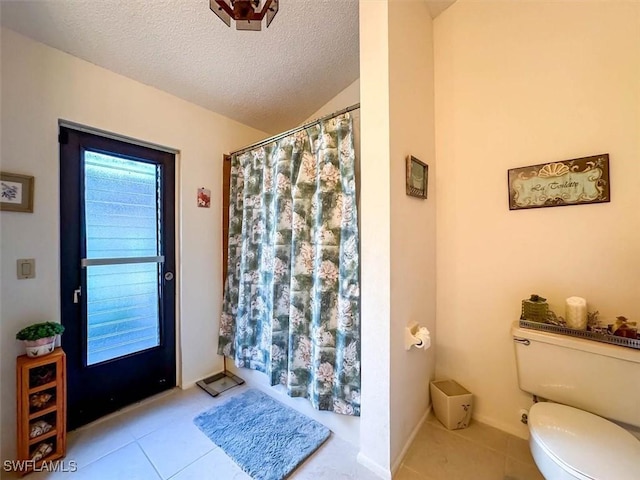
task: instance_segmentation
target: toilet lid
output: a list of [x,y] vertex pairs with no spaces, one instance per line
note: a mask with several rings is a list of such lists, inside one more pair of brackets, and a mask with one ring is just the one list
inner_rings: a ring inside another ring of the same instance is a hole
[[630,433],[621,427],[605,419],[581,410],[556,403],[543,402],[534,404],[529,412],[528,423],[532,437],[556,463],[569,473],[577,472],[584,477],[596,480],[638,480],[640,473],[640,442]]

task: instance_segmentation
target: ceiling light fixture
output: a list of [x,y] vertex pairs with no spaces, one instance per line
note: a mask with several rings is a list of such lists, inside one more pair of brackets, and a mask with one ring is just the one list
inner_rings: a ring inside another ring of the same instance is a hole
[[263,18],[266,16],[266,24],[268,28],[278,11],[279,0],[210,0],[210,8],[229,28],[231,24],[231,19],[235,20],[237,30],[241,30],[260,31]]

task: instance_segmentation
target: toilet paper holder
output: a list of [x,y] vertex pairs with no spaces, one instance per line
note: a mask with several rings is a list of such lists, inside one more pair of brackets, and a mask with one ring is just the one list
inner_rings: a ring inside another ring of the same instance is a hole
[[429,349],[431,342],[429,330],[425,327],[420,325],[416,322],[411,322],[405,329],[404,342],[407,352],[413,346],[420,349]]

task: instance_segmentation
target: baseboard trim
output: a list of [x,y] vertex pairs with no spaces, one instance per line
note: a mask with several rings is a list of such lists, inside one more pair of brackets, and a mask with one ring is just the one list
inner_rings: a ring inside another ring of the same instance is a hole
[[375,474],[382,479],[387,480],[392,480],[392,474],[390,470],[383,467],[378,464],[360,452],[359,452],[357,456],[357,461],[366,468],[373,472]]
[[528,437],[527,433],[517,428],[514,428],[512,424],[497,421],[493,418],[482,415],[475,414],[471,417],[479,422],[495,428],[523,439],[528,441]]
[[203,377],[196,380],[190,381],[186,381],[177,386],[183,390],[186,390],[195,386],[196,386],[197,382],[205,378],[224,372],[224,370],[219,370],[219,371],[203,376]]
[[400,467],[405,456],[418,433],[420,429],[428,417],[432,409],[432,405],[430,404],[425,412],[412,431],[400,453],[396,458],[393,463],[391,469],[392,475],[394,475]]

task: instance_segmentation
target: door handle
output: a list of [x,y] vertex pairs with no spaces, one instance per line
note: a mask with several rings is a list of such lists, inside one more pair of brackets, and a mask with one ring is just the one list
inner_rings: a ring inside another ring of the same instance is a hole
[[74,290],[73,295],[73,302],[74,304],[78,304],[79,302],[79,296],[81,296],[82,292],[82,288],[81,286]]
[[164,277],[166,281],[170,281],[173,280],[174,276],[175,275],[171,272],[166,272],[164,276]]

